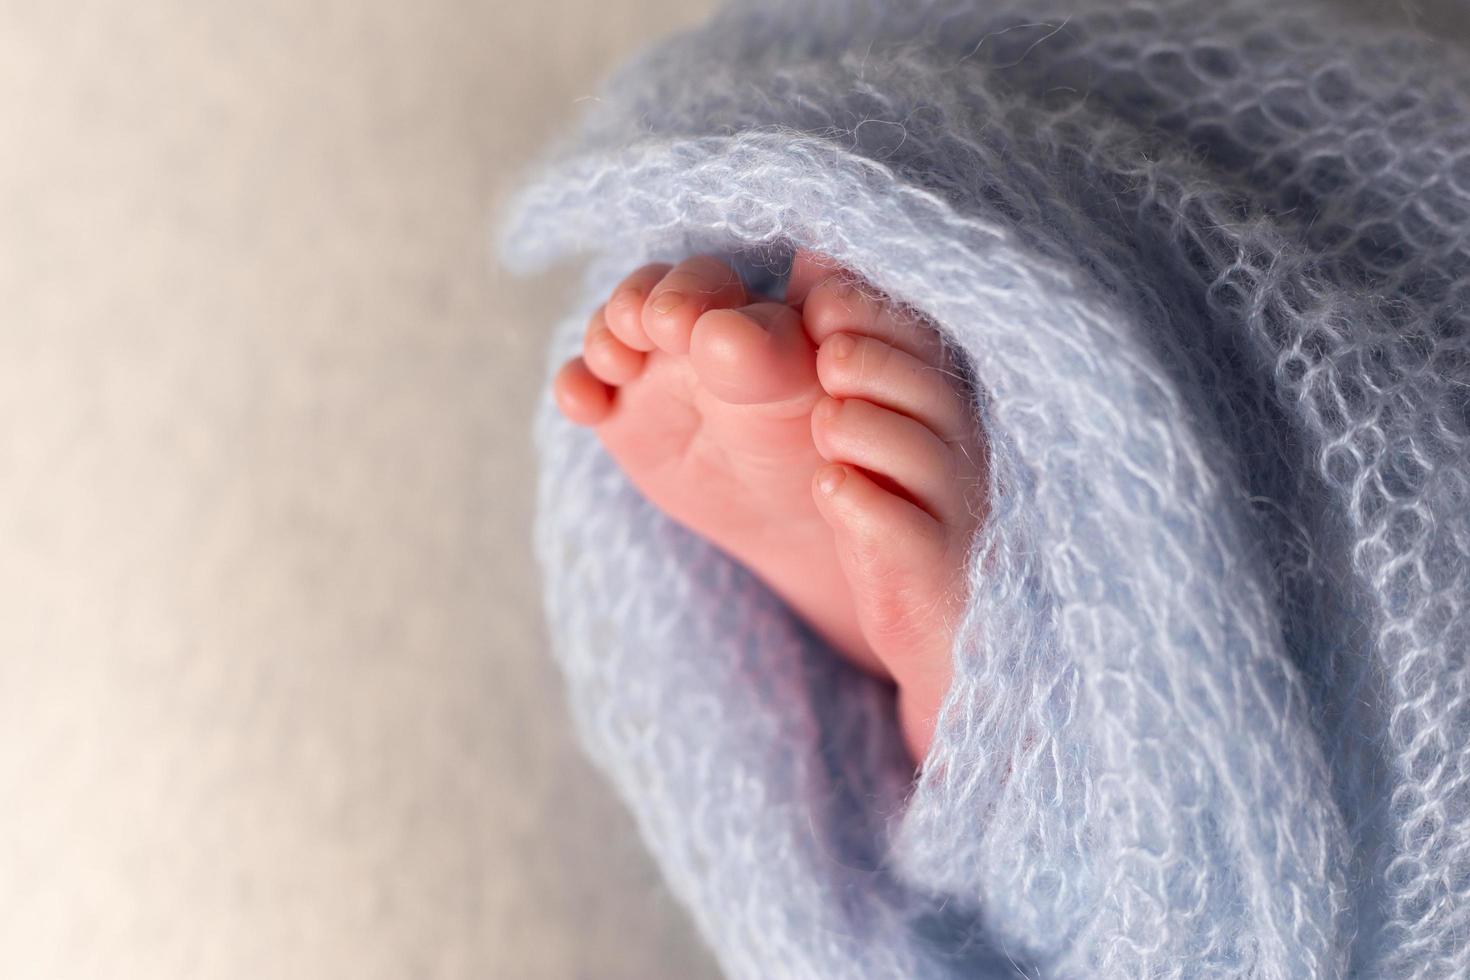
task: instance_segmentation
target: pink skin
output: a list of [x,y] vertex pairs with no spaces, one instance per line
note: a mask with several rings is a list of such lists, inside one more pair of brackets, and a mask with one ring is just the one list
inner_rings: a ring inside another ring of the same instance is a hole
[[838,651],[863,668],[897,683],[904,739],[916,760],[925,757],[950,676],[950,644],[965,595],[964,565],[970,538],[979,522],[985,480],[983,444],[964,386],[954,381],[940,337],[921,320],[884,300],[817,255],[799,253],[784,304],[749,295],[731,268],[708,256],[636,270],[590,320],[581,355],[561,368],[553,391],[568,419],[595,428],[606,449],[651,502],[755,572]]

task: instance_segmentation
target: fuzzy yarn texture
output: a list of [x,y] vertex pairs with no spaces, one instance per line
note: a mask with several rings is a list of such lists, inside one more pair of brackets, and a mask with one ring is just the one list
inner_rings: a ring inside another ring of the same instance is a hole
[[972,368],[991,454],[991,516],[974,541],[968,610],[954,645],[955,680],[920,776],[903,757],[888,690],[838,661],[750,574],[643,502],[594,439],[543,407],[537,539],[552,638],[586,747],[621,792],[667,878],[732,977],[1462,977],[1470,975],[1470,200],[1470,74],[1465,57],[1427,38],[1369,29],[1307,3],[1031,1],[888,3],[737,2],[702,28],[659,42],[612,79],[513,206],[501,246],[510,264],[530,269],[576,253],[590,258],[586,289],[552,343],[553,364],[572,354],[592,305],[637,264],[713,252],[775,289],[795,247],[816,248],[929,317]]

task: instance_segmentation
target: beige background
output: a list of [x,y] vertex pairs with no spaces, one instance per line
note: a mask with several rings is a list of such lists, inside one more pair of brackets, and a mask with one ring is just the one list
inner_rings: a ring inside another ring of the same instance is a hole
[[436,0],[174,0],[144,3],[0,0],[0,975],[10,980],[93,978],[696,978],[713,973],[608,790],[576,753],[543,639],[527,541],[532,469],[527,431],[546,325],[560,308],[560,278],[512,283],[488,259],[490,209],[538,145],[571,115],[601,73],[649,35],[699,18],[707,2]]
[[512,3],[439,0],[87,3],[0,0],[0,975],[9,980],[133,978],[634,978],[711,976],[706,958],[640,847],[630,821],[573,746],[553,668],[545,657],[527,535],[532,476],[527,421],[541,374],[543,330],[559,306],[558,279],[513,283],[490,264],[491,205],[602,72],[654,31],[698,18],[705,3]]

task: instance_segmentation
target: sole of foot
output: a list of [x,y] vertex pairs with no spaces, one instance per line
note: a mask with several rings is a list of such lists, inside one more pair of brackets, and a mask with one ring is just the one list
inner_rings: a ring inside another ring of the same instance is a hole
[[916,760],[925,756],[949,681],[952,637],[965,597],[965,560],[980,514],[986,477],[983,444],[968,392],[939,336],[926,322],[811,252],[795,258],[785,303],[750,295],[730,266],[709,257],[641,268],[622,282],[589,322],[581,356],[565,364],[555,382],[556,399],[569,420],[596,428],[603,445],[650,502],[752,570],[834,646],[859,665],[896,682],[903,735]]

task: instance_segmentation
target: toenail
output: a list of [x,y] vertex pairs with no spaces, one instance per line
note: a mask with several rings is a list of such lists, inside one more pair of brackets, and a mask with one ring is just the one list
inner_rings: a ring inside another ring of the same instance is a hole
[[652,302],[652,308],[656,313],[666,314],[677,308],[684,303],[685,299],[684,295],[676,291],[664,291]]
[[855,340],[848,334],[838,334],[828,342],[833,355],[839,359],[844,359],[852,355],[856,345]]
[[817,478],[818,489],[824,496],[830,496],[838,490],[846,478],[846,470],[840,466],[831,466],[820,472]]

